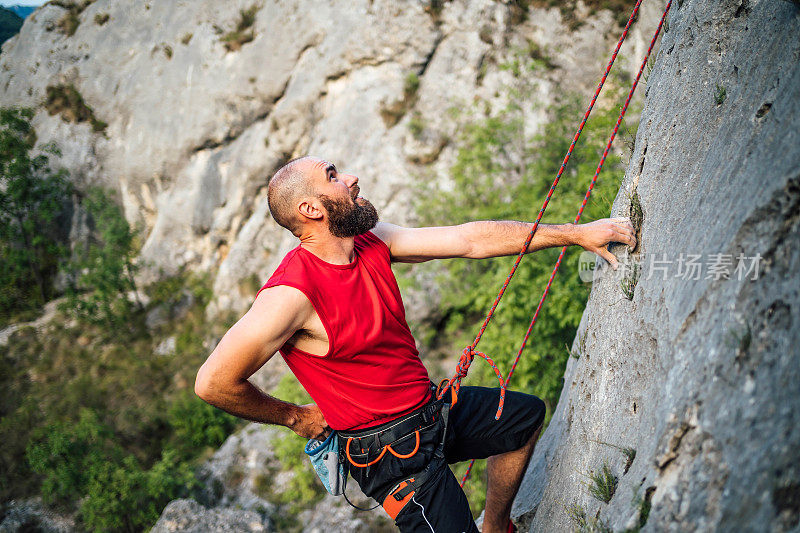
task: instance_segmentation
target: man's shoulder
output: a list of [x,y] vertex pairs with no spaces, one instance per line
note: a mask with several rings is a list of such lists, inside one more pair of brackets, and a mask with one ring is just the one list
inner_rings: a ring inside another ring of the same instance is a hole
[[374,239],[379,240],[388,247],[390,243],[393,233],[397,231],[400,227],[392,224],[381,221],[379,221],[376,226],[364,235],[370,234]]
[[254,308],[274,308],[277,304],[284,308],[292,309],[310,305],[310,301],[306,294],[301,289],[290,284],[284,284],[268,284],[261,288],[256,296],[253,306]]

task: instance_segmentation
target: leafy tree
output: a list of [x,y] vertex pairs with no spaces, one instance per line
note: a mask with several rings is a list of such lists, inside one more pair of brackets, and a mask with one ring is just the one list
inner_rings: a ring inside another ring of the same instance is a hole
[[33,113],[30,109],[0,108],[0,319],[8,320],[16,313],[35,309],[45,303],[53,294],[52,281],[61,261],[67,254],[65,229],[69,225],[58,221],[68,213],[66,203],[72,190],[64,171],[53,173],[48,166],[48,153],[58,153],[54,145],[46,146],[43,153],[31,154],[37,137],[30,123]]
[[91,187],[82,201],[90,218],[96,234],[82,251],[78,251],[77,256],[70,264],[74,280],[67,290],[67,299],[62,308],[85,322],[110,328],[126,328],[132,324],[133,315],[142,309],[141,302],[131,302],[126,295],[130,291],[137,291],[133,275],[137,269],[133,262],[136,252],[134,245],[134,234],[118,206],[98,187]]

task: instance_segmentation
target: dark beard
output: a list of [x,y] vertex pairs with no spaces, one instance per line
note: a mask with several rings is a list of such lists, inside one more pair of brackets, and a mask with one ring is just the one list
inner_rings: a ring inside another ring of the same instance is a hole
[[368,200],[361,198],[356,199],[352,205],[345,200],[336,201],[325,195],[320,194],[319,198],[328,213],[329,229],[332,235],[341,238],[348,238],[363,234],[375,227],[379,219],[376,209]]

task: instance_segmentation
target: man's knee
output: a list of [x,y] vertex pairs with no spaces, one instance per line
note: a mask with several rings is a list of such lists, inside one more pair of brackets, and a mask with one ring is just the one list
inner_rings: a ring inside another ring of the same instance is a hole
[[531,422],[531,429],[528,437],[522,446],[533,446],[539,437],[543,427],[546,411],[546,405],[539,397],[532,395],[526,395],[527,409]]

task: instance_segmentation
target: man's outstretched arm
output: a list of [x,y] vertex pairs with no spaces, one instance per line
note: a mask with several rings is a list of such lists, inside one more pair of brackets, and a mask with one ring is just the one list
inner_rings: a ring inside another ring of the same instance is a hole
[[258,422],[276,424],[286,426],[302,437],[310,438],[323,437],[330,430],[317,406],[313,404],[300,406],[285,402],[266,394],[253,385],[248,378],[269,360],[288,339],[305,324],[313,308],[307,298],[299,290],[284,286],[277,286],[261,291],[249,311],[226,333],[198,372],[195,385],[195,393],[206,402],[238,417]]
[[[461,257],[466,258],[487,258],[518,254],[533,224],[513,221],[477,221],[454,226],[418,228],[406,228],[382,222],[372,231],[386,243],[394,261],[413,263],[436,259]],[[578,245],[603,257],[615,268],[617,262],[613,254],[605,247],[611,242],[620,242],[635,248],[636,242],[633,227],[627,218],[600,219],[586,224],[567,224],[553,225],[540,223],[526,253],[550,247],[570,245]]]

